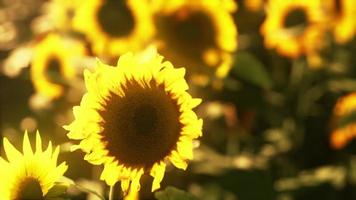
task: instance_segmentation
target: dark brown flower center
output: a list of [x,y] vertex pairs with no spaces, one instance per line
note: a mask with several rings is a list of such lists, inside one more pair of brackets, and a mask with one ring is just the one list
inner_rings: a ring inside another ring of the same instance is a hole
[[173,100],[171,95],[164,90],[164,86],[157,86],[153,80],[143,88],[140,84],[130,79],[124,87],[125,96],[121,97],[111,92],[105,103],[105,110],[99,111],[104,120],[102,124],[104,129],[102,133],[103,137],[103,142],[105,143],[110,155],[116,157],[120,162],[129,166],[144,167],[150,168],[156,162],[161,160],[168,155],[175,146],[180,135],[181,125],[179,118],[180,114],[177,102]]
[[57,56],[53,56],[48,59],[46,68],[45,75],[47,79],[49,82],[61,85],[65,85],[66,81],[63,77],[61,71],[62,63],[58,57]]
[[285,17],[284,22],[284,27],[289,28],[295,27],[297,26],[301,26],[305,27],[307,25],[308,21],[308,19],[306,11],[302,8],[295,8],[291,10],[290,10]]
[[338,16],[342,15],[342,8],[343,10],[342,0],[334,0],[334,7],[336,15],[340,15]]
[[106,0],[100,8],[97,15],[99,23],[104,32],[108,34],[109,36],[114,37],[123,37],[129,35],[132,31],[134,27],[134,18],[132,14],[132,12],[129,8],[126,1],[124,0]]
[[157,38],[165,43],[164,48],[168,49],[160,52],[169,60],[173,62],[176,65],[188,67],[192,65],[192,62],[196,62],[195,65],[204,66],[202,58],[203,52],[209,48],[216,48],[215,36],[216,34],[216,29],[210,16],[205,12],[194,10],[190,10],[187,8],[183,8],[169,15],[165,15],[159,14],[155,16],[155,23],[158,29]]
[[156,125],[158,121],[157,110],[153,105],[149,104],[144,104],[139,106],[138,106],[134,112],[133,119],[133,123],[135,123],[136,132],[139,134],[145,134],[152,133],[156,127],[154,126]]
[[21,182],[18,189],[18,193],[13,200],[44,200],[43,193],[41,187],[41,186],[38,180],[34,178],[27,178]]

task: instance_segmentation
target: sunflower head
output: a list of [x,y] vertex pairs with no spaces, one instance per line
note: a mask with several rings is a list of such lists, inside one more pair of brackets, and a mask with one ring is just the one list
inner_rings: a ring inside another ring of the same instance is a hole
[[23,143],[23,153],[21,153],[11,145],[7,138],[4,138],[4,148],[7,157],[7,161],[0,157],[0,166],[1,172],[7,172],[5,173],[0,173],[0,177],[1,181],[0,186],[0,199],[5,200],[30,200],[34,199],[39,200],[44,200],[48,193],[56,184],[67,169],[67,166],[64,162],[57,166],[57,160],[59,152],[59,147],[57,147],[53,150],[52,144],[50,142],[46,150],[42,151],[42,144],[40,135],[37,131],[36,138],[36,150],[33,151],[29,140],[27,132],[25,132]]
[[252,12],[257,12],[263,10],[265,3],[266,5],[267,0],[245,0],[243,1],[245,8],[246,6],[246,9]]
[[68,85],[68,81],[72,79],[75,75],[74,63],[76,59],[84,55],[86,51],[84,45],[78,41],[73,40],[65,39],[58,35],[53,33],[51,33],[34,46],[34,53],[30,69],[31,73],[31,79],[37,92],[51,99],[59,98],[63,93],[66,85]]
[[332,31],[334,35],[335,41],[342,44],[347,42],[349,41],[355,36],[356,32],[356,21],[355,23],[356,15],[356,1],[352,0],[325,0],[327,1],[323,1],[323,3],[324,7],[328,14],[329,19],[328,20],[329,24],[331,24]]
[[338,100],[334,108],[334,112],[333,110],[335,116],[338,117],[347,115],[355,111],[356,111],[356,93],[351,93],[349,94],[344,96],[338,99]]
[[96,55],[105,56],[117,57],[123,53],[129,51],[138,51],[145,47],[154,32],[150,10],[148,9],[147,0],[85,0],[75,11],[73,22],[74,29],[83,33],[92,44],[93,50]]
[[326,19],[319,0],[312,1],[306,0],[269,0],[266,10],[267,16],[261,27],[261,31],[264,36],[264,43],[267,48],[274,48],[282,55],[292,58],[296,58],[304,54],[314,54],[322,44],[323,22]]
[[332,125],[336,128],[332,131],[330,139],[331,146],[336,149],[340,149],[347,145],[352,139],[356,138],[356,125],[354,121],[355,117],[356,105],[356,93],[351,93],[338,99],[337,103],[334,107],[332,119]]
[[64,0],[52,0],[46,2],[44,8],[48,21],[52,23],[53,28],[66,31],[70,30],[72,27],[73,18],[74,14],[75,8],[79,6],[83,2],[80,0],[70,0],[72,1]]
[[232,12],[236,10],[236,6],[235,2],[228,0],[224,1],[218,0],[198,0],[194,1],[184,0],[180,1],[170,0],[166,1],[158,0],[152,2],[155,11],[154,20],[157,30],[156,38],[156,43],[158,50],[162,54],[175,65],[187,67],[188,76],[195,74],[215,74],[221,76],[225,76],[231,66],[231,53],[235,51],[237,47],[237,30],[232,17]]
[[109,185],[114,185],[117,181],[121,181],[121,187],[126,193],[130,188],[134,191],[138,191],[140,186],[139,179],[145,172],[154,177],[152,190],[159,188],[165,172],[166,161],[170,160],[177,168],[186,169],[188,160],[192,159],[192,141],[201,136],[202,120],[198,118],[192,109],[199,104],[202,100],[193,98],[187,93],[188,86],[184,78],[185,71],[183,68],[177,69],[168,61],[162,62],[163,58],[151,49],[139,55],[134,55],[130,53],[121,56],[116,67],[110,66],[98,62],[95,72],[84,71],[85,81],[88,92],[84,95],[80,105],[73,108],[75,119],[70,125],[63,127],[69,131],[68,137],[72,139],[81,140],[80,145],[75,145],[72,149],[82,149],[86,154],[84,158],[93,164],[104,164],[104,169],[100,177]]

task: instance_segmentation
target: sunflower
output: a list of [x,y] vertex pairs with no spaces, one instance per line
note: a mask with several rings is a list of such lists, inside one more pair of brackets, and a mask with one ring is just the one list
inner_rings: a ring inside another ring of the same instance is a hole
[[72,150],[81,149],[86,153],[84,159],[95,165],[104,164],[104,169],[100,178],[112,187],[117,181],[121,181],[122,190],[126,193],[130,189],[137,192],[140,187],[140,178],[145,173],[149,173],[153,178],[152,190],[158,189],[165,173],[165,161],[169,160],[178,168],[187,169],[187,161],[192,159],[192,140],[202,136],[202,120],[197,118],[192,109],[201,103],[201,99],[193,98],[186,92],[188,86],[184,78],[185,68],[176,69],[169,61],[162,62],[163,57],[158,55],[155,50],[149,49],[143,53],[135,55],[128,53],[121,56],[116,67],[109,66],[98,61],[95,72],[84,71],[85,81],[88,92],[84,95],[80,105],[73,108],[75,119],[72,123],[64,128],[69,131],[68,135],[69,139],[81,140],[80,144],[73,146]]
[[141,50],[152,36],[154,32],[150,10],[148,7],[146,0],[87,0],[77,7],[73,21],[74,30],[75,29],[85,34],[93,46],[93,50],[96,55],[102,55],[116,57],[127,51],[136,51]]
[[27,132],[25,132],[23,143],[23,154],[21,154],[5,137],[3,143],[8,161],[7,161],[0,157],[0,167],[1,171],[0,176],[1,181],[0,186],[0,199],[5,200],[43,200],[46,196],[50,195],[49,191],[55,186],[57,181],[62,177],[68,166],[64,162],[57,166],[57,160],[59,152],[59,147],[56,147],[53,152],[51,141],[46,150],[42,152],[42,144],[40,135],[37,131],[36,138],[36,151],[33,153]]
[[332,131],[330,139],[331,143],[331,146],[336,149],[340,149],[347,145],[352,139],[356,138],[356,123],[352,122],[348,123],[345,125],[340,126],[340,124],[341,120],[349,118],[352,119],[353,116],[356,110],[356,93],[351,93],[338,99],[333,111],[333,119],[336,123],[338,125],[335,130]]
[[64,0],[50,0],[45,4],[44,9],[49,21],[52,23],[55,28],[62,30],[68,30],[72,28],[72,21],[74,14],[75,8],[79,6],[82,1],[80,0],[70,0],[72,1]]
[[34,53],[30,69],[31,73],[31,79],[37,92],[51,99],[54,99],[59,97],[63,94],[64,90],[64,86],[68,80],[72,79],[75,75],[74,63],[75,59],[84,55],[86,51],[82,43],[78,41],[71,40],[67,40],[56,34],[51,33],[34,46]]
[[255,12],[263,10],[263,8],[265,4],[268,1],[266,0],[244,0],[244,5],[247,9],[248,10],[252,12]]
[[351,93],[349,94],[338,99],[338,100],[334,108],[334,112],[333,110],[335,116],[339,117],[347,115],[355,111],[356,111],[356,93]]
[[325,0],[327,1],[323,1],[323,4],[330,17],[331,24],[333,24],[333,31],[332,29],[336,42],[341,43],[345,43],[352,39],[355,36],[356,32],[356,1],[354,0]]
[[154,13],[154,21],[157,31],[155,39],[155,43],[160,53],[177,66],[186,66],[189,78],[193,74],[203,75],[206,74],[215,74],[219,77],[225,76],[231,67],[232,61],[232,54],[237,48],[237,28],[233,19],[232,14],[237,8],[236,2],[229,0],[183,0],[179,1],[173,0],[153,0],[152,2]]
[[264,43],[267,48],[275,48],[279,54],[292,58],[296,58],[305,53],[315,53],[315,48],[320,47],[322,32],[323,34],[323,22],[325,17],[319,0],[269,0],[266,9],[266,18],[261,27],[261,32],[264,36]]
[[356,138],[356,124],[353,123],[337,129],[332,132],[331,135],[331,146],[335,149],[341,149],[346,146],[349,142]]

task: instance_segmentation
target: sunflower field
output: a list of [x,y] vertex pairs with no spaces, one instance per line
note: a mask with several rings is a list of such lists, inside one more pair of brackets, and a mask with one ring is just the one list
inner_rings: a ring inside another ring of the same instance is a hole
[[0,200],[313,200],[356,200],[356,0],[0,0]]

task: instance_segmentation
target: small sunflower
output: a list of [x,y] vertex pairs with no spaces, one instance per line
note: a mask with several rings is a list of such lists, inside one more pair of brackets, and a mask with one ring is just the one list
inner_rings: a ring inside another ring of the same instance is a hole
[[72,28],[72,21],[74,14],[75,8],[79,6],[82,2],[82,0],[70,0],[72,1],[64,0],[50,0],[45,4],[44,9],[46,14],[48,18],[48,21],[51,22],[54,27],[61,30],[68,30]]
[[201,103],[201,99],[192,98],[186,91],[188,86],[184,78],[185,68],[176,69],[169,61],[162,62],[163,58],[151,49],[139,55],[134,55],[130,53],[121,56],[116,67],[109,66],[98,62],[95,72],[84,71],[85,81],[88,92],[84,95],[80,105],[73,108],[75,119],[72,123],[64,128],[69,131],[68,135],[69,139],[82,140],[78,145],[73,146],[73,150],[82,149],[86,154],[84,159],[95,165],[104,164],[104,169],[100,178],[112,187],[117,181],[121,181],[122,190],[126,193],[130,188],[133,192],[139,190],[141,176],[145,173],[149,173],[153,178],[152,190],[158,189],[165,173],[165,161],[169,160],[178,168],[187,169],[187,161],[193,158],[192,151],[192,141],[202,135],[202,120],[197,118],[192,109]]
[[333,24],[333,32],[336,42],[341,43],[345,43],[352,39],[355,36],[356,32],[356,1],[354,0],[327,0],[322,2],[325,6],[326,11],[329,13],[331,24]]
[[229,0],[183,0],[179,1],[173,0],[153,0],[154,22],[157,30],[155,43],[160,53],[177,66],[186,66],[188,75],[195,74],[215,74],[219,77],[224,77],[228,72],[232,63],[232,54],[237,48],[237,28],[233,19],[232,14],[237,8],[236,2]]
[[49,98],[50,99],[54,99],[59,97],[63,94],[64,90],[64,86],[68,80],[72,79],[75,75],[74,63],[75,59],[85,55],[86,50],[82,43],[72,40],[67,40],[56,34],[52,33],[46,36],[45,38],[35,45],[34,49],[34,53],[30,69],[31,73],[31,79],[37,92]]
[[0,199],[5,200],[44,200],[48,193],[62,176],[67,169],[67,166],[64,162],[57,166],[57,160],[59,152],[59,147],[56,147],[53,152],[51,141],[46,150],[42,152],[42,144],[40,135],[37,131],[36,138],[36,151],[33,153],[30,142],[26,131],[23,141],[23,154],[13,147],[6,137],[3,143],[8,161],[7,161],[0,157],[0,171],[1,169],[0,177],[1,181],[0,186]]
[[349,142],[356,138],[356,124],[354,123],[353,123],[337,129],[332,132],[331,135],[330,139],[331,141],[331,146],[335,149],[341,149],[345,147]]
[[265,3],[266,5],[267,0],[244,0],[244,5],[247,9],[248,10],[252,12],[255,12],[263,10]]
[[323,22],[325,17],[319,0],[269,0],[266,10],[266,18],[261,27],[261,32],[264,36],[264,43],[267,48],[276,48],[277,52],[282,55],[293,58],[296,58],[305,53],[314,53],[315,50],[320,44],[323,31]]
[[355,111],[356,111],[356,93],[351,93],[349,94],[338,99],[338,100],[334,108],[334,112],[333,110],[335,116],[339,117],[347,115]]
[[73,21],[74,30],[75,29],[85,34],[93,46],[93,50],[96,55],[108,55],[114,57],[116,57],[128,51],[136,51],[141,50],[152,36],[154,32],[150,10],[148,7],[146,0],[87,0],[77,7]]
[[[335,127],[337,128],[333,130],[331,134],[330,140],[332,147],[336,149],[340,149],[347,145],[352,139],[356,138],[356,123],[352,122],[351,122],[347,124],[340,127],[341,126]],[[351,93],[338,99],[333,111],[333,119],[338,125],[342,119],[346,117],[349,117],[355,113],[356,109],[356,93]]]

